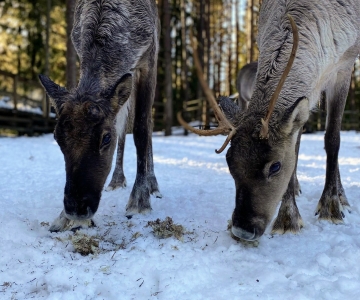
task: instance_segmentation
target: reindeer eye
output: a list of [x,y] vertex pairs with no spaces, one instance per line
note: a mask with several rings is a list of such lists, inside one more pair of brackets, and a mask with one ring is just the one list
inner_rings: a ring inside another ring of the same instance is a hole
[[278,173],[279,172],[281,168],[281,163],[279,162],[275,162],[277,163],[272,164],[269,169],[269,177],[274,175]]
[[104,135],[102,141],[101,147],[108,145],[111,141],[111,135],[112,134],[108,133]]

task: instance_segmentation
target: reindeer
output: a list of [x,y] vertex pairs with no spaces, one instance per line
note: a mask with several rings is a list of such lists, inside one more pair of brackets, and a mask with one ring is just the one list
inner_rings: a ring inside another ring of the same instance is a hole
[[[338,163],[341,123],[353,66],[360,51],[360,0],[341,1],[337,0],[282,0],[276,1],[264,0],[260,9],[258,43],[260,52],[255,87],[248,109],[242,112],[230,99],[224,97],[220,99],[221,111],[202,77],[200,82],[206,91],[207,98],[211,100],[215,114],[219,120],[219,126],[212,133],[195,130],[198,134],[207,135],[225,133],[229,134],[224,144],[218,152],[223,151],[231,139],[231,145],[226,155],[229,170],[235,181],[236,191],[235,207],[232,217],[232,234],[238,238],[252,241],[260,238],[273,217],[278,203],[283,200],[271,231],[279,233],[299,232],[303,223],[295,201],[295,179],[296,162],[302,127],[309,117],[309,112],[315,108],[322,94],[326,94],[327,117],[325,139],[325,148],[327,155],[325,185],[316,209],[316,214],[320,218],[337,224],[343,222],[344,210],[350,208],[341,181]],[[202,76],[200,67],[198,66],[198,76]]]
[[58,121],[53,135],[64,155],[66,171],[66,183],[64,191],[64,209],[51,226],[49,231],[61,231],[69,227],[70,222],[73,228],[91,219],[97,211],[105,181],[110,171],[117,138],[119,136],[119,147],[115,179],[117,186],[124,186],[126,182],[122,170],[122,159],[129,110],[134,112],[133,132],[137,156],[137,172],[135,182],[126,209],[126,216],[130,217],[136,213],[148,213],[151,209],[150,194],[161,197],[153,168],[151,108],[153,103],[156,79],[159,25],[155,0],[78,0],[76,4],[72,39],[80,60],[80,79],[76,89],[69,91],[55,83],[45,76],[38,75],[57,112]]
[[258,63],[256,62],[251,62],[242,67],[238,73],[236,80],[236,88],[239,94],[237,104],[239,105],[240,109],[245,110],[248,106],[254,90]]

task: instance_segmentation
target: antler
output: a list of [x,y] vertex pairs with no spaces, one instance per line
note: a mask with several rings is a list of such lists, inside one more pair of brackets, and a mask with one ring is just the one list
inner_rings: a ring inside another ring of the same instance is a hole
[[180,112],[177,113],[177,118],[180,124],[186,129],[190,131],[199,135],[206,136],[210,136],[222,134],[228,134],[227,138],[222,146],[219,150],[215,150],[216,153],[221,153],[226,147],[236,132],[235,127],[228,121],[223,113],[217,104],[216,100],[207,84],[204,79],[204,77],[198,55],[196,41],[192,34],[192,32],[190,29],[190,37],[193,50],[193,57],[195,66],[200,84],[203,90],[208,101],[214,112],[214,114],[219,124],[217,128],[213,130],[204,130],[196,129],[191,126],[186,122],[183,119]]
[[261,118],[262,127],[260,131],[260,139],[268,139],[269,134],[268,131],[269,121],[272,113],[274,109],[275,105],[284,83],[292,66],[293,62],[294,61],[297,49],[299,40],[298,30],[296,24],[293,19],[291,15],[287,14],[288,18],[289,18],[293,33],[293,45],[290,57],[286,67],[274,92],[274,93],[271,98],[269,104],[269,106],[265,119]]

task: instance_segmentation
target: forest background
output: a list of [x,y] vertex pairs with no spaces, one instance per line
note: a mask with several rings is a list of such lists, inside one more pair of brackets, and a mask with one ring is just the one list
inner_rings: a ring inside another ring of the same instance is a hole
[[[177,125],[176,112],[183,110],[188,121],[196,119],[207,125],[211,120],[211,111],[203,98],[203,94],[194,69],[190,36],[192,31],[198,41],[198,50],[206,80],[216,95],[230,95],[236,93],[235,81],[238,71],[247,63],[257,60],[258,52],[256,42],[258,17],[261,0],[157,0],[162,27],[158,65],[158,76],[155,100],[153,111],[155,130],[163,130],[166,135],[171,135],[172,126]],[[25,101],[28,105],[41,107],[45,116],[50,109],[37,78],[40,73],[48,75],[57,83],[68,88],[75,87],[79,76],[77,56],[69,37],[72,28],[75,0],[0,0],[0,98],[8,95],[16,109],[18,104]],[[358,59],[355,65],[349,93],[346,110],[351,112],[351,117],[356,129],[360,129],[360,65]]]

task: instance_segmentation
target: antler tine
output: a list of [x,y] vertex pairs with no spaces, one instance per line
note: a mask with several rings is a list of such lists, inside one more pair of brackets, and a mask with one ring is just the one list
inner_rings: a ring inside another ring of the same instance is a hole
[[299,41],[299,38],[297,26],[294,20],[291,15],[287,14],[292,28],[293,34],[293,45],[290,57],[286,67],[274,92],[270,100],[268,110],[265,119],[261,118],[262,126],[260,133],[260,139],[267,139],[269,134],[268,135],[268,130],[269,122],[270,118],[275,106],[275,104],[278,98],[284,83],[289,73],[296,55],[297,50]]
[[211,130],[204,130],[196,129],[192,127],[182,119],[181,112],[177,113],[177,118],[180,124],[186,129],[190,131],[199,135],[208,136],[217,135],[227,133],[228,136],[221,148],[214,151],[219,154],[224,150],[231,139],[234,135],[236,131],[233,125],[228,121],[223,113],[217,104],[216,100],[212,93],[212,92],[205,81],[197,51],[196,41],[190,29],[190,37],[193,50],[193,56],[195,67],[199,80],[201,86],[205,94],[206,98],[213,109],[215,116],[218,121],[219,125],[217,129]]
[[211,130],[205,130],[197,129],[189,125],[182,117],[181,112],[178,112],[177,114],[177,118],[180,124],[186,129],[192,132],[201,136],[210,136],[222,134],[224,133],[224,128],[221,128],[219,127],[215,129]]

